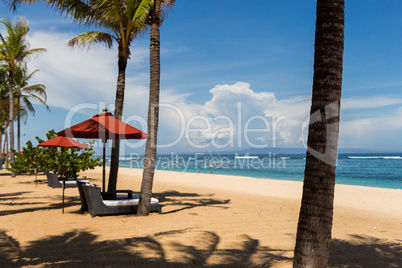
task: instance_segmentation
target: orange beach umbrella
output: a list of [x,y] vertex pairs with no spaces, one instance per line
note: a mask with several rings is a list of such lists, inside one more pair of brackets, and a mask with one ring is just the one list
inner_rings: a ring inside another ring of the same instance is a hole
[[72,137],[79,138],[101,139],[103,144],[103,191],[105,191],[105,144],[107,140],[130,139],[143,139],[147,137],[147,134],[138,129],[131,126],[118,119],[114,118],[112,113],[108,112],[107,109],[103,109],[102,113],[95,115],[91,118],[85,121],[81,122],[66,129],[62,131],[57,133],[57,135],[62,136]]

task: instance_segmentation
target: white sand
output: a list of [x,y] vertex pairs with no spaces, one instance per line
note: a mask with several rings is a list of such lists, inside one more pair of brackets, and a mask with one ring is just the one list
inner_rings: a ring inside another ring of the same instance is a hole
[[[19,176],[12,178],[3,170],[0,174],[0,240],[0,267],[15,266],[34,266],[43,267],[50,264],[72,266],[113,267],[165,267],[212,266],[225,263],[229,267],[291,267],[303,183],[296,182],[215,175],[156,171],[153,192],[163,206],[163,214],[152,214],[146,218],[133,215],[106,216],[92,218],[89,214],[79,212],[80,203],[77,189],[66,189],[66,205],[65,214],[61,214],[61,189],[52,189],[47,186],[44,175],[37,177],[44,181],[35,187],[34,176]],[[354,186],[336,185],[333,238],[330,262],[332,267],[402,267],[402,190],[396,190]],[[118,189],[130,189],[139,192],[143,170],[121,168],[119,172]],[[101,168],[81,173],[100,186]]]

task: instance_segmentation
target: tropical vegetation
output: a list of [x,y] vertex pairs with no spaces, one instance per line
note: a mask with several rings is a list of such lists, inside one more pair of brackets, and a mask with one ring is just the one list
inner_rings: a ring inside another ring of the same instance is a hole
[[[27,21],[20,17],[14,25],[10,20],[4,20],[0,21],[6,27],[7,36],[3,36],[0,32],[0,58],[1,68],[7,73],[6,82],[8,98],[9,102],[8,111],[9,142],[10,148],[14,149],[14,119],[16,115],[15,104],[15,96],[14,92],[15,86],[15,78],[17,71],[25,61],[29,59],[29,57],[46,50],[42,48],[38,48],[30,49],[28,41],[26,40],[26,36],[29,31],[29,27]],[[13,151],[10,153],[11,163],[14,163],[15,160]],[[12,172],[11,176],[14,177],[16,173]]]
[[[131,53],[130,49],[131,43],[137,35],[144,32],[150,27],[151,31],[150,38],[150,97],[148,115],[148,139],[146,147],[145,160],[147,164],[143,174],[139,215],[148,215],[156,160],[156,147],[158,123],[160,80],[160,39],[159,28],[166,15],[165,11],[170,9],[174,4],[175,0],[130,0],[126,1],[114,0],[109,1],[97,0],[90,1],[74,0],[49,0],[44,1],[62,13],[68,14],[76,23],[88,26],[94,26],[105,31],[91,31],[83,33],[70,40],[69,46],[88,47],[99,44],[103,44],[110,49],[115,41],[118,45],[118,72],[114,117],[121,119],[124,101],[125,81],[125,74],[127,63]],[[108,191],[116,190],[119,160],[119,140],[115,140],[112,147],[111,162]],[[36,2],[35,0],[11,0],[11,6],[14,10],[20,2],[24,2],[30,4]]]
[[[60,12],[67,14],[72,18],[74,22],[86,26],[94,26],[104,31],[90,31],[82,33],[70,40],[69,45],[72,47],[89,47],[100,44],[104,45],[110,49],[116,41],[118,49],[118,72],[114,115],[117,119],[121,119],[123,110],[125,86],[125,79],[127,63],[131,53],[131,43],[136,36],[146,31],[149,12],[154,0],[129,0],[125,1],[117,0],[106,1],[102,0],[85,1],[79,0],[66,0],[62,1],[56,0],[48,0],[47,3]],[[120,144],[119,140],[114,140],[112,149],[108,191],[116,190],[119,161],[119,154]],[[27,3],[37,2],[27,0]]]
[[7,98],[6,100],[7,85],[6,80],[6,71],[2,66],[0,61],[0,159],[1,163],[5,159],[3,146],[3,134],[6,134],[6,129],[8,118],[9,113],[8,112],[8,107],[9,103]]
[[14,93],[15,103],[17,111],[17,150],[20,151],[21,124],[21,118],[24,118],[25,124],[28,118],[28,112],[29,112],[35,115],[35,109],[32,103],[33,102],[43,105],[49,110],[49,107],[46,102],[47,96],[46,92],[46,88],[44,85],[40,84],[29,85],[29,81],[38,70],[34,70],[33,72],[29,73],[26,64],[21,66],[16,70],[14,78]]
[[[74,148],[61,150],[61,149],[52,148],[34,147],[30,139],[23,148],[21,153],[19,153],[13,149],[12,149],[16,156],[15,163],[11,163],[9,170],[17,174],[26,173],[32,174],[35,172],[42,172],[46,170],[50,170],[58,173],[63,178],[78,177],[78,173],[89,169],[93,169],[97,166],[102,166],[102,161],[98,158],[94,158],[95,151],[93,150],[94,141],[87,143],[88,149]],[[47,139],[51,139],[57,136],[54,130],[52,130],[46,133]],[[44,141],[42,138],[36,137],[37,142],[40,143]]]

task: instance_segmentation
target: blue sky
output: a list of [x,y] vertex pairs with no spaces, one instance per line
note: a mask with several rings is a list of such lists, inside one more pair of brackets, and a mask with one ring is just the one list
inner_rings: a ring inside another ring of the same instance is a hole
[[[281,147],[302,148],[304,137],[303,125],[308,119],[312,86],[315,20],[315,1],[290,0],[286,1],[205,0],[201,1],[177,0],[173,10],[161,28],[161,112],[159,136],[160,152],[189,152],[206,151],[209,145],[221,151],[234,151],[250,147]],[[401,16],[402,4],[400,0],[354,0],[346,2],[345,41],[343,87],[339,148],[362,148],[380,151],[402,151],[402,20]],[[67,45],[69,39],[89,29],[75,25],[44,5],[22,6],[14,15],[0,2],[0,18],[26,17],[30,25],[29,40],[32,48],[42,47],[48,49],[46,53],[27,63],[31,70],[40,69],[32,82],[44,84],[47,88],[50,113],[38,105],[35,116],[30,115],[28,122],[22,129],[22,144],[36,136],[44,137],[49,128],[58,131],[88,118],[105,107],[113,111],[117,74],[117,51],[100,47],[89,50],[70,49]],[[124,113],[124,120],[146,132],[146,125],[149,84],[149,36],[145,35],[135,40],[132,45],[132,56],[128,64]],[[123,142],[122,153],[144,152],[144,141]]]

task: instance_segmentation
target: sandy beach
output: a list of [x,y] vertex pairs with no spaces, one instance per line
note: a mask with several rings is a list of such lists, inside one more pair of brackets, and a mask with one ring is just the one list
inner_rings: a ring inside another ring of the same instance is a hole
[[[39,184],[34,184],[35,176],[21,175],[12,179],[8,171],[2,170],[0,174],[0,267],[195,267],[291,267],[303,183],[297,182],[203,174],[156,171],[153,193],[163,206],[161,215],[154,213],[147,217],[138,217],[134,215],[105,216],[92,218],[89,214],[80,212],[80,199],[76,188],[66,188],[66,206],[64,215],[61,210],[61,190],[48,187],[44,175],[38,175]],[[402,190],[337,185],[335,195],[334,225],[330,261],[331,267],[402,267]],[[143,170],[119,168],[118,189],[129,189],[139,192]],[[101,185],[101,168],[80,173],[96,184]]]

